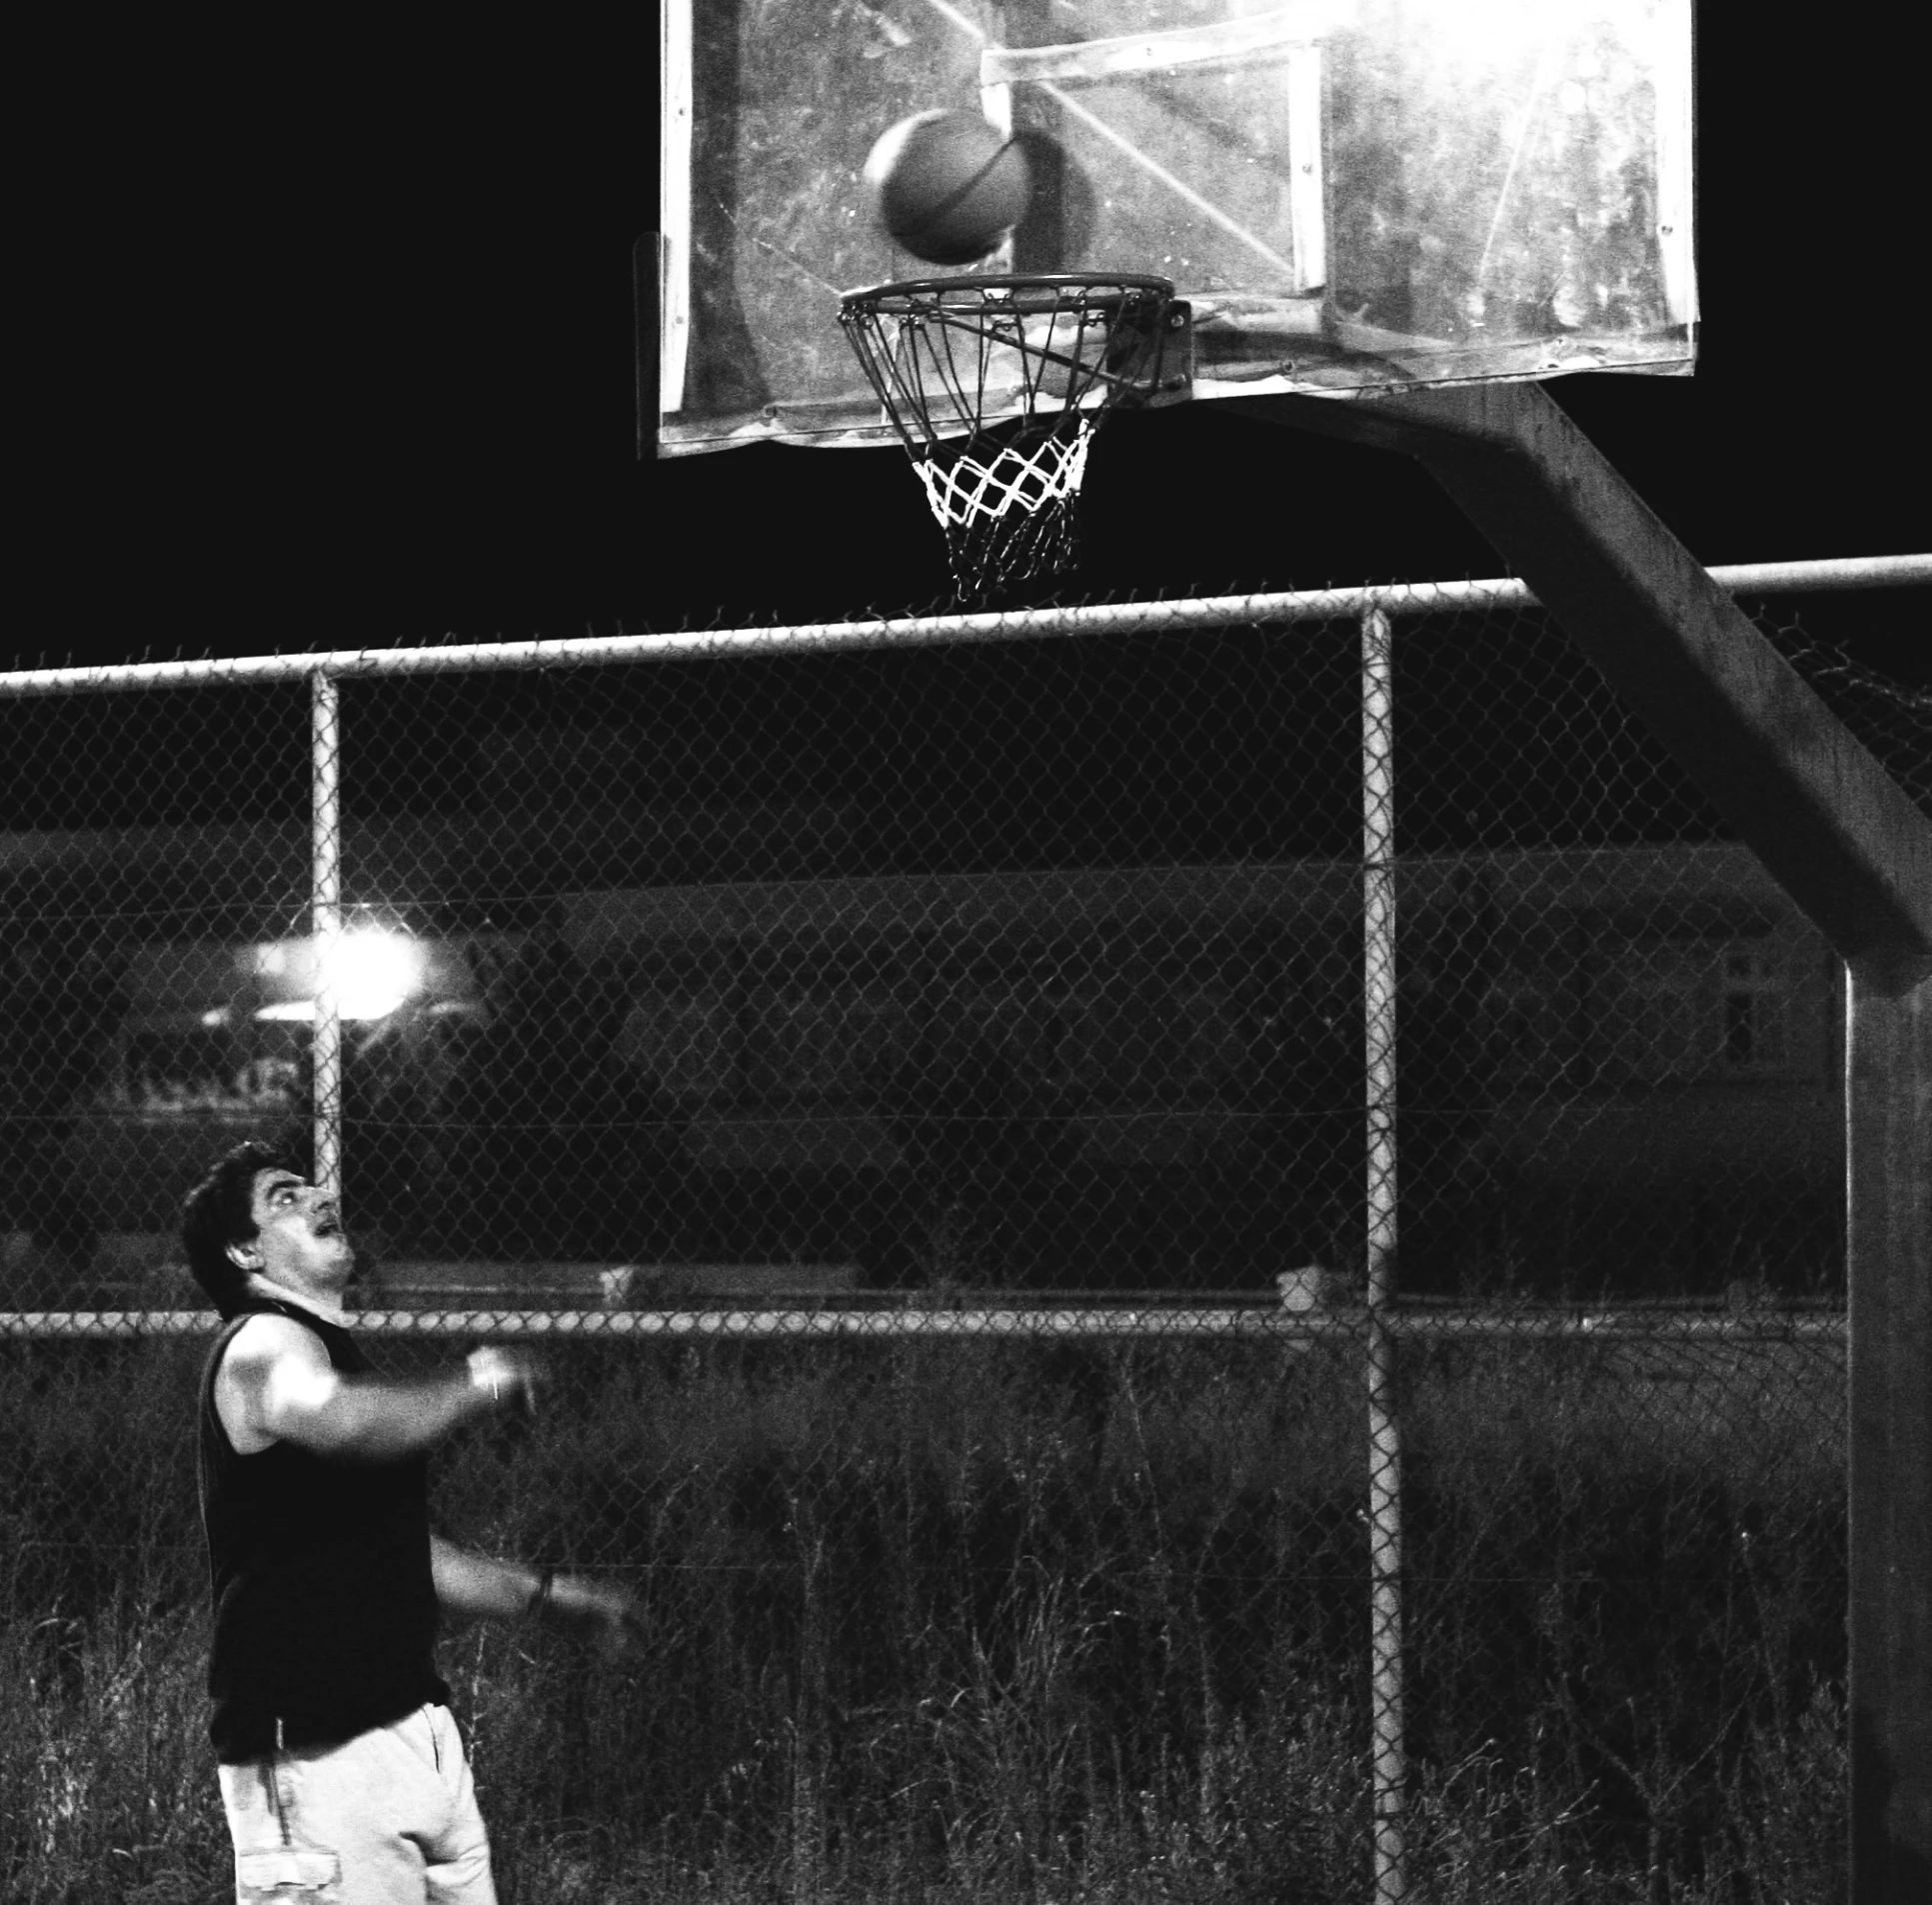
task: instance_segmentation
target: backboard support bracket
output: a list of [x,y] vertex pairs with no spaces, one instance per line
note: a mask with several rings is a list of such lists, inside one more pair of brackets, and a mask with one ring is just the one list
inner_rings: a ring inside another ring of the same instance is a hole
[[1358,399],[1283,397],[1223,400],[1222,407],[1257,419],[1399,452],[1418,459],[1530,587],[1844,958],[1871,961],[1932,957],[1932,826],[1546,392],[1535,382],[1495,383]]

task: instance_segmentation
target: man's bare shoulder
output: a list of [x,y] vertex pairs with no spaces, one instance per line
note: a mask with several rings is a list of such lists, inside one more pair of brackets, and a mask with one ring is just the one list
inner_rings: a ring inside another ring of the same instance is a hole
[[222,1373],[240,1376],[263,1373],[289,1356],[325,1368],[331,1367],[326,1347],[315,1330],[280,1312],[263,1311],[250,1316],[233,1335],[223,1356]]
[[232,1338],[214,1378],[214,1404],[223,1427],[238,1454],[255,1454],[280,1439],[308,1440],[308,1425],[316,1409],[326,1404],[340,1383],[321,1338],[307,1326],[281,1313],[262,1312],[249,1317]]

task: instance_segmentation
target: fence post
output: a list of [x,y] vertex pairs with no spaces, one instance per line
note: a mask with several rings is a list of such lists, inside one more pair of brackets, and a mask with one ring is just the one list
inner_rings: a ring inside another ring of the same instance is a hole
[[1371,1718],[1374,1839],[1374,1898],[1377,1905],[1395,1905],[1407,1895],[1404,1824],[1405,1768],[1401,1583],[1400,1446],[1394,1387],[1395,1344],[1387,1324],[1396,1235],[1396,918],[1392,735],[1392,626],[1386,613],[1372,608],[1361,616],[1365,1089],[1365,1184],[1367,1303],[1365,1347],[1369,1456]]
[[343,1081],[339,986],[341,930],[340,685],[333,673],[319,667],[312,675],[312,806],[311,825],[312,933],[316,964],[312,1057],[313,1179],[317,1185],[341,1195]]
[[1932,1193],[1926,1171],[1932,1152],[1932,959],[1889,966],[1877,960],[1850,962],[1846,985],[1847,1237],[1848,1241],[1850,1905],[1875,1905],[1927,1894],[1932,1875],[1932,1622],[1925,1597],[1932,1568],[1932,1417],[1925,1376],[1932,1349]]

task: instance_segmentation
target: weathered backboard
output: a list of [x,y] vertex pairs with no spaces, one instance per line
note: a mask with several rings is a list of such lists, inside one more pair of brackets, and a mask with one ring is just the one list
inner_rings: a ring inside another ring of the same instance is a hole
[[1193,397],[1377,390],[1611,369],[1685,375],[1695,362],[1689,0],[663,0],[663,231],[659,290],[659,453],[682,454],[772,438],[831,445],[894,441],[837,320],[843,290],[936,274],[875,226],[861,177],[871,145],[891,124],[927,108],[978,110],[1025,142],[1035,183],[1029,213],[980,271],[1158,273],[1193,305]]

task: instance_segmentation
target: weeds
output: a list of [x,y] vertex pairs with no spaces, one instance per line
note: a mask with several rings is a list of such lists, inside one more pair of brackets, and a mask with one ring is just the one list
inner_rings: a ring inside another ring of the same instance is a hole
[[[555,1632],[478,1626],[447,1636],[442,1659],[471,1739],[506,1905],[759,1900],[1200,1902],[1360,1899],[1368,1870],[1364,1472],[1355,1356],[1344,1336],[1329,1345],[1100,1348],[967,1344],[572,1348],[538,1422],[479,1430],[439,1457],[433,1492],[442,1531],[483,1549],[621,1573],[643,1597],[643,1657],[616,1673]],[[1433,1900],[1668,1900],[1707,1905],[1835,1897],[1843,1868],[1842,1511],[1833,1382],[1796,1349],[1775,1367],[1674,1372],[1534,1348],[1411,1356],[1405,1370],[1411,1856],[1418,1893]],[[115,1899],[170,1905],[222,1895],[227,1849],[203,1733],[204,1593],[191,1458],[196,1344],[11,1345],[0,1368],[0,1468],[6,1517],[0,1679],[0,1891],[29,1905]]]

